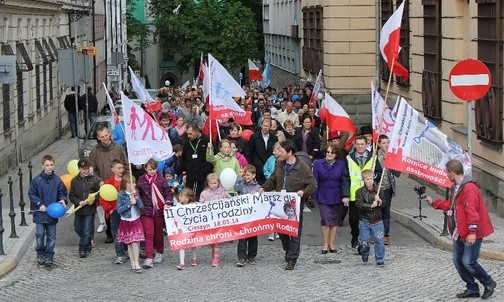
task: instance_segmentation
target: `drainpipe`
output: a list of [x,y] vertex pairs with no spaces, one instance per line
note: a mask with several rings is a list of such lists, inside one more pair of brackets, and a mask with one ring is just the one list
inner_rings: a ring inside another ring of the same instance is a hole
[[375,29],[376,27],[375,34],[375,47],[376,51],[375,56],[375,77],[376,81],[375,85],[377,90],[380,91],[381,84],[380,73],[380,58],[381,54],[380,49],[380,31],[381,27],[380,20],[380,11],[381,13],[380,6],[380,0],[375,0]]

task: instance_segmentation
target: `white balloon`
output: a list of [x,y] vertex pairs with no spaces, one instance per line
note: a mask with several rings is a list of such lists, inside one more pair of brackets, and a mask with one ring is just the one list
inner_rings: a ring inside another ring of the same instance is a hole
[[324,98],[324,94],[321,92],[319,92],[317,97],[319,101],[320,100],[323,100]]
[[228,190],[234,187],[235,184],[237,179],[237,175],[235,171],[233,169],[229,168],[225,168],[220,174],[220,181],[223,187],[227,190]]
[[168,80],[166,80],[164,84],[165,84],[165,87],[169,87],[170,85],[170,81]]

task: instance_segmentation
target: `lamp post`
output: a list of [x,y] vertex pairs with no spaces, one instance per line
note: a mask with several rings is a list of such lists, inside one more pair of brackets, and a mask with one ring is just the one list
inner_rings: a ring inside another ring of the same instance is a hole
[[[78,63],[76,50],[77,28],[76,23],[73,27],[74,37],[72,45],[73,50],[72,53],[72,58],[73,84],[75,92],[75,106],[76,134],[76,138],[78,149],[78,154],[80,154],[79,129],[79,124],[78,119],[79,115],[78,108],[78,77],[77,73],[78,69]],[[73,11],[69,15],[70,22],[76,22],[82,18],[82,14]]]

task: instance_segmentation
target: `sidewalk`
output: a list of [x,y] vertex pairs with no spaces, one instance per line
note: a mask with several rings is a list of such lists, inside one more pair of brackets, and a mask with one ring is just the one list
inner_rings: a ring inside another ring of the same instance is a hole
[[[17,168],[0,178],[0,186],[3,194],[2,203],[4,232],[3,237],[4,256],[0,256],[0,278],[15,268],[19,260],[24,254],[34,238],[35,226],[32,221],[32,216],[27,214],[26,219],[28,226],[19,226],[21,220],[19,202],[19,179]],[[445,250],[451,250],[452,246],[451,239],[447,236],[440,236],[443,228],[443,212],[433,209],[425,203],[422,203],[422,215],[428,216],[422,220],[412,217],[419,214],[418,204],[418,197],[413,188],[419,185],[414,179],[404,174],[397,178],[398,193],[392,200],[392,219],[410,229],[435,247]],[[67,173],[66,165],[70,160],[78,158],[77,151],[77,144],[75,139],[68,139],[68,133],[64,138],[54,143],[32,158],[33,172],[33,178],[41,172],[40,159],[48,153],[56,158],[56,174],[62,175]],[[481,256],[486,258],[504,261],[504,220],[491,213],[492,220],[495,232],[484,240],[481,252]],[[13,194],[14,206],[16,214],[15,219],[16,232],[19,238],[8,238],[11,232],[9,212],[9,196],[7,180],[10,175],[13,181]],[[27,195],[29,179],[27,161],[22,166],[23,174],[23,188],[26,213],[29,213],[29,199]],[[442,197],[427,186],[427,194],[435,198]],[[391,241],[393,245],[394,234],[391,234]]]
[[[397,180],[397,187],[398,193],[393,197],[392,202],[391,218],[413,231],[436,248],[452,251],[452,239],[448,236],[441,236],[444,218],[443,211],[433,209],[427,202],[422,202],[422,215],[427,216],[421,219],[412,217],[419,215],[419,207],[418,196],[414,190],[414,187],[420,184],[413,179],[403,173]],[[504,219],[499,217],[495,213],[490,213],[491,218],[494,228],[494,233],[484,239],[480,255],[485,258],[504,261]],[[427,186],[426,193],[434,199],[440,198],[444,199],[445,197],[434,191],[431,187]],[[393,245],[393,234],[391,234],[391,241]]]
[[[30,209],[30,203],[28,195],[29,183],[28,161],[21,163],[23,175],[22,183],[23,187],[25,207],[25,215],[28,226],[20,226],[21,220],[21,212],[19,204],[20,195],[18,169],[12,170],[0,178],[0,186],[3,195],[2,200],[2,212],[4,233],[3,234],[3,247],[5,255],[0,255],[0,278],[15,268],[19,260],[24,254],[34,238],[35,230],[35,226],[32,216],[28,214]],[[69,134],[65,134],[64,138],[57,141],[38,154],[32,157],[31,161],[33,166],[32,175],[35,178],[41,171],[41,160],[43,156],[47,154],[51,155],[55,158],[56,164],[55,170],[58,175],[67,174],[67,163],[73,159],[78,159],[76,139],[69,139]],[[9,216],[10,208],[10,202],[8,181],[9,175],[12,179],[13,183],[13,195],[15,218],[15,232],[19,238],[9,238],[11,234],[11,221]]]

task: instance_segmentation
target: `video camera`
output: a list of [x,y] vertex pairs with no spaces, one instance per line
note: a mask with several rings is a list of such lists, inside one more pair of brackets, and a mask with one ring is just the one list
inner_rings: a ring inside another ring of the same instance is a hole
[[426,186],[415,186],[414,188],[415,192],[419,195],[424,195],[426,191]]

